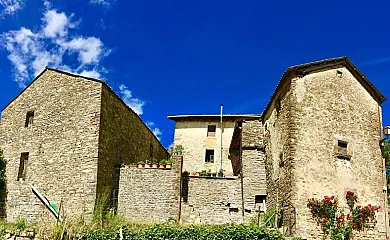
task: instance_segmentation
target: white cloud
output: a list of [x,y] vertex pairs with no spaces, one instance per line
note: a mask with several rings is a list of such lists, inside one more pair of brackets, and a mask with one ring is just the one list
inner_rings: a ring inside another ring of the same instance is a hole
[[[58,68],[90,77],[97,78],[102,78],[102,74],[106,73],[106,70],[102,67],[100,63],[102,59],[110,54],[110,50],[104,48],[104,44],[99,38],[93,37],[86,37],[79,35],[71,34],[69,30],[73,29],[78,25],[71,20],[73,15],[67,15],[63,12],[59,12],[56,10],[47,9],[43,16],[41,26],[35,31],[24,27],[4,33],[0,35],[0,46],[6,46],[4,47],[8,52],[8,58],[14,67],[14,77],[19,86],[24,87],[28,81],[38,74],[47,66]],[[71,57],[72,67],[63,62],[65,55]],[[50,2],[45,1],[45,6],[50,8]]]
[[162,135],[162,131],[158,128],[154,127],[155,125],[155,123],[150,121],[146,121],[146,124],[156,137],[160,140],[160,136]]
[[133,111],[139,115],[142,115],[143,113],[143,108],[145,104],[145,102],[137,98],[135,98],[133,97],[131,92],[128,88],[128,87],[122,84],[119,87],[120,93],[122,98],[126,105],[128,105]]
[[90,3],[96,5],[100,5],[108,8],[109,7],[116,1],[114,0],[90,0]]
[[77,38],[73,39],[69,42],[63,44],[63,45],[68,47],[69,50],[78,53],[78,58],[81,63],[84,64],[96,63],[100,60],[99,58],[102,52],[103,43],[102,43],[100,39],[93,37],[84,38],[80,37],[81,38]]
[[64,14],[66,13],[59,13],[55,10],[48,10],[47,13],[46,11],[42,20],[45,24],[43,30],[43,32],[45,36],[50,38],[54,38],[58,36],[62,37],[66,35],[69,28],[73,28],[77,25],[72,23],[71,23],[70,19]]
[[6,16],[7,15],[13,15],[24,6],[24,1],[22,0],[0,0],[0,18],[2,18]]

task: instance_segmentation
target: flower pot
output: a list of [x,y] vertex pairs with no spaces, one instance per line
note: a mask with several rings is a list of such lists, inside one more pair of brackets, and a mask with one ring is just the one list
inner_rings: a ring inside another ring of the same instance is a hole
[[145,163],[144,166],[144,168],[151,168],[151,165],[149,163]]
[[218,175],[215,173],[210,174],[213,176],[211,177],[216,177]]
[[223,173],[218,173],[218,177],[224,177]]
[[193,175],[196,176],[200,176],[200,172],[197,172]]
[[158,164],[157,163],[153,163],[152,166],[152,168],[158,168]]
[[165,164],[159,164],[159,168],[161,169],[165,169]]
[[137,166],[139,168],[144,168],[144,164],[139,163]]
[[129,168],[137,168],[137,165],[130,165]]
[[172,165],[171,167],[171,164],[166,164],[165,168],[170,169],[171,169]]

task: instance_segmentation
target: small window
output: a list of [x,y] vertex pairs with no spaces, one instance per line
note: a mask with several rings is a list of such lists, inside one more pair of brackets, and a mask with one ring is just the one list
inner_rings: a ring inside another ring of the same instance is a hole
[[28,160],[29,154],[28,152],[23,152],[25,153],[21,153],[19,169],[17,181],[19,181],[21,179],[25,180],[26,176],[26,172]]
[[339,140],[338,139],[337,145],[335,147],[335,152],[338,158],[346,159],[350,159],[351,157],[351,152],[349,144],[347,141]]
[[153,157],[153,153],[154,149],[153,144],[150,144],[149,154],[152,159]]
[[205,162],[208,163],[214,163],[214,150],[208,149],[206,151]]
[[28,127],[32,125],[33,124],[34,116],[34,111],[30,111],[28,112],[27,112],[26,116],[25,127]]
[[216,129],[216,125],[208,125],[207,136],[210,137],[215,137]]

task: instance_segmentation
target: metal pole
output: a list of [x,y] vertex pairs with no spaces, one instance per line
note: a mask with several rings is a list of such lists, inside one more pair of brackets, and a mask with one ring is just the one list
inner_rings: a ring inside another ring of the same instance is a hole
[[222,120],[223,116],[223,104],[221,104],[220,107],[220,132],[221,130],[220,135],[220,159],[218,172],[220,172],[222,168],[222,154],[223,146],[222,148],[223,138],[223,118]]

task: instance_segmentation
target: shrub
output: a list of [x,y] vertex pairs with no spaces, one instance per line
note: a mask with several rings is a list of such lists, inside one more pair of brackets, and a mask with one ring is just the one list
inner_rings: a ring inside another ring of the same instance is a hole
[[308,199],[308,208],[309,208],[313,218],[321,228],[324,234],[326,235],[330,234],[332,240],[347,240],[351,239],[353,230],[362,231],[371,223],[375,226],[375,212],[379,211],[380,207],[374,206],[370,204],[364,207],[360,206],[355,207],[355,203],[357,202],[357,197],[354,192],[348,191],[345,197],[350,211],[346,216],[343,211],[338,210],[338,199],[333,196],[330,197],[326,196],[321,200],[312,199]]

